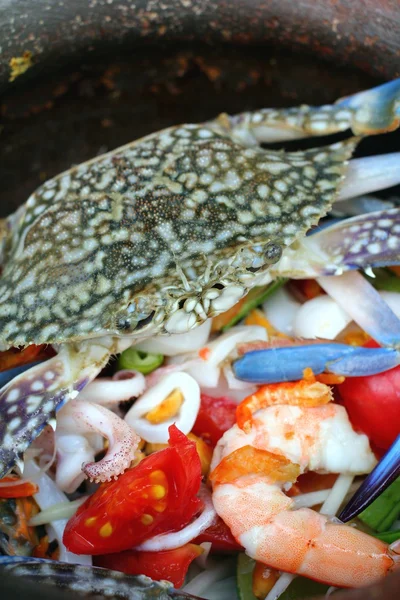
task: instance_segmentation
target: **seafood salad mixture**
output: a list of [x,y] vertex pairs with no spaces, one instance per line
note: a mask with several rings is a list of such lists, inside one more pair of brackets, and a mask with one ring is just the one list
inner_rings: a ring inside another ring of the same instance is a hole
[[[235,600],[305,598],[342,588],[368,586],[400,567],[400,480],[391,475],[391,484],[349,524],[337,517],[345,504],[391,456],[399,456],[400,408],[400,207],[395,192],[383,199],[372,194],[400,183],[400,153],[350,159],[363,137],[395,130],[400,123],[400,80],[322,106],[261,110],[198,124],[172,127],[76,167],[43,184],[2,226],[0,296],[0,569],[78,592],[131,599],[197,597]],[[266,144],[347,131],[340,142],[301,151],[270,150]]]

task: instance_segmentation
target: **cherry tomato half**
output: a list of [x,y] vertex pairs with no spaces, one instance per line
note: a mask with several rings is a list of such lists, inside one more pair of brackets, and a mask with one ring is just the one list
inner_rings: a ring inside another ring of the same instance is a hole
[[215,446],[224,433],[234,425],[236,421],[236,412],[237,404],[230,399],[225,397],[215,398],[202,394],[200,409],[196,421],[192,430],[192,433],[202,438],[213,446]]
[[102,484],[94,494],[88,498],[69,521],[64,532],[63,541],[68,550],[77,554],[105,554],[129,549],[158,534],[179,530],[188,524],[202,507],[202,501],[196,496],[201,482],[201,466],[195,443],[191,441],[173,425],[169,429],[169,447],[154,453],[141,461],[136,467],[128,470],[115,481]]
[[146,575],[156,581],[165,580],[169,581],[177,588],[182,586],[190,563],[202,553],[203,549],[199,546],[194,544],[188,543],[181,547],[172,550],[152,552],[143,552],[131,550],[120,553],[99,556],[95,558],[94,562],[96,566],[118,571],[132,575]]
[[[348,413],[351,421],[355,427],[365,433],[378,448],[385,449],[389,448],[400,432],[400,366],[379,374],[362,377],[350,377],[338,386],[338,390]],[[366,347],[379,347],[375,341],[367,342]]]

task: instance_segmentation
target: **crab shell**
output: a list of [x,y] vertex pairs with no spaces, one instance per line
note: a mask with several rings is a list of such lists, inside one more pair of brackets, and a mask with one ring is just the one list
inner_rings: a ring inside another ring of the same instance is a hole
[[268,281],[268,267],[280,258],[283,249],[301,237],[328,212],[344,177],[347,162],[358,142],[358,138],[303,152],[267,151],[259,147],[248,147],[234,141],[217,120],[206,125],[182,125],[156,133],[74,168],[43,184],[7,222],[7,232],[2,242],[3,273],[0,284],[0,344],[4,347],[75,341],[106,335],[143,337],[156,333],[167,334],[184,332],[232,306],[255,285]]

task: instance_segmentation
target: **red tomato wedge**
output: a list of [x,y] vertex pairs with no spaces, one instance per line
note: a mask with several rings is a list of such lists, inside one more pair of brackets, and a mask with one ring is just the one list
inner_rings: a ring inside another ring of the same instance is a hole
[[188,543],[183,546],[173,550],[152,552],[143,552],[131,550],[120,553],[99,556],[95,558],[94,565],[132,575],[145,575],[157,581],[164,580],[170,581],[177,588],[182,586],[190,563],[202,553],[203,549],[199,546],[194,544]]
[[204,542],[212,542],[211,552],[236,552],[243,551],[243,547],[235,540],[229,528],[219,516],[215,523],[209,527],[202,533],[198,537],[193,540],[193,544],[200,544]]
[[214,446],[226,431],[234,425],[236,421],[236,413],[237,403],[226,397],[215,398],[202,394],[200,409],[196,421],[192,430],[192,433],[200,437]]
[[64,533],[63,540],[68,550],[78,554],[105,554],[127,550],[158,534],[179,530],[188,524],[202,507],[202,501],[197,496],[201,481],[201,465],[195,443],[191,441],[173,425],[169,427],[169,447],[154,453],[141,461],[136,467],[128,470],[115,481],[102,484],[96,492],[86,500],[67,524]]
[[[367,435],[373,444],[382,449],[388,449],[400,432],[400,365],[388,371],[378,374],[369,376],[348,378],[337,388],[345,406],[352,424]],[[380,347],[376,342],[371,341],[364,345],[370,347]]]
[[38,486],[35,484],[28,481],[23,481],[20,483],[18,477],[8,476],[0,480],[0,498],[4,499],[7,498],[16,498],[29,497],[34,495],[38,490]]

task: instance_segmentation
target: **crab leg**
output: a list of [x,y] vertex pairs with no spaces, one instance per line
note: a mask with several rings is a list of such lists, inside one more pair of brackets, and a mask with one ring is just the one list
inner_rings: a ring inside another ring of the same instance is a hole
[[351,129],[355,135],[371,135],[394,130],[398,127],[400,118],[400,78],[379,86],[338,100],[334,104],[319,107],[301,106],[297,108],[273,109],[265,109],[243,113],[229,118],[225,115],[219,118],[220,125],[232,128],[232,137],[247,146],[302,138],[312,136],[322,136]]
[[0,424],[0,478],[4,476],[53,416],[67,401],[76,397],[79,393],[100,371],[107,362],[111,354],[121,351],[119,342],[109,336],[94,341],[77,344],[66,344],[61,347],[59,354],[46,362],[31,368],[15,378],[0,390],[0,413],[2,417]]
[[270,273],[275,277],[280,276],[287,276],[293,278],[305,278],[329,275],[338,275],[348,270],[362,268],[392,265],[400,264],[400,208],[395,208],[367,214],[347,219],[325,228],[321,231],[296,242],[290,249],[286,250],[280,262],[271,267]]
[[345,178],[339,192],[336,202],[344,201],[365,194],[367,194],[400,184],[400,152],[386,154],[350,160],[347,170]]
[[382,345],[400,348],[400,321],[372,285],[358,272],[350,272],[337,277],[321,277],[316,280],[325,290],[353,319],[357,324]]

